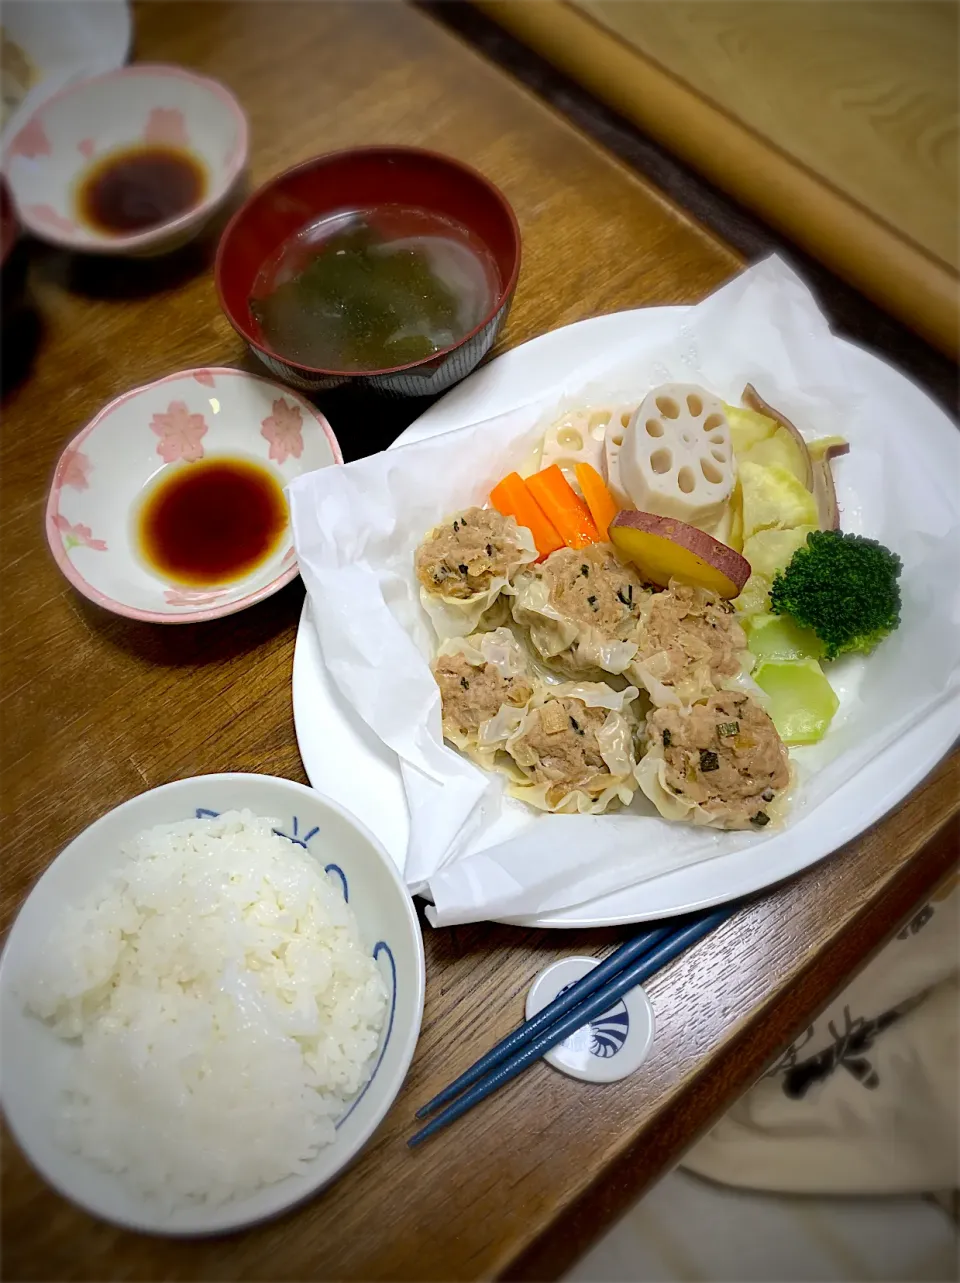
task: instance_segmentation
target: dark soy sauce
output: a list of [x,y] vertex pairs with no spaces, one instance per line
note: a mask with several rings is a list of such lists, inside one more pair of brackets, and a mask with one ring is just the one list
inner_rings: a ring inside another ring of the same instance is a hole
[[99,232],[110,234],[131,234],[144,231],[175,218],[200,203],[204,196],[207,184],[205,171],[198,159],[181,149],[158,145],[139,146],[112,152],[97,160],[81,178],[77,196],[78,211],[82,220]]
[[146,495],[138,516],[138,542],[143,556],[150,567],[166,578],[195,587],[221,585],[245,576],[275,552],[288,524],[288,512],[282,489],[272,474],[255,463],[235,458],[211,458],[179,466],[164,473],[156,487]]

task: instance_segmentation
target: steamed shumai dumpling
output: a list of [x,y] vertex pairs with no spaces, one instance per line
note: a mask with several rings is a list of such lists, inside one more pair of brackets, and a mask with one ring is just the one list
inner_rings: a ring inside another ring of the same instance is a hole
[[637,651],[650,590],[633,567],[621,562],[610,544],[598,544],[579,549],[563,548],[551,554],[541,564],[525,568],[516,576],[512,611],[516,621],[529,629],[532,644],[549,665],[571,676],[601,677],[603,673],[624,673]]
[[761,830],[783,814],[792,777],[789,754],[768,714],[753,697],[743,692],[723,691],[686,707],[663,707],[650,710],[646,720],[646,737],[648,748],[636,771],[639,787],[666,819],[726,829]]
[[504,590],[512,591],[512,583],[519,569],[535,561],[537,551],[530,531],[493,509],[470,508],[449,518],[429,532],[416,550],[414,561],[422,601],[440,638],[467,635],[476,629],[484,613],[491,608]]
[[[443,734],[445,739],[475,756],[484,755],[483,742],[488,738],[499,741],[520,723],[521,713],[533,694],[534,684],[523,647],[508,628],[498,628],[492,631],[458,639],[450,639],[442,644],[433,665],[433,673],[441,693]],[[484,733],[494,723],[490,736]]]
[[653,594],[648,604],[637,654],[626,671],[627,677],[648,692],[655,705],[678,705],[696,702],[723,688],[724,683],[741,673],[747,653],[747,638],[730,603],[707,589],[682,584],[672,579],[668,588]]
[[604,683],[572,682],[538,688],[517,727],[503,744],[517,771],[509,792],[544,811],[600,814],[612,805],[629,803],[636,789],[634,739],[636,724],[632,706],[638,692],[631,686],[618,693]]

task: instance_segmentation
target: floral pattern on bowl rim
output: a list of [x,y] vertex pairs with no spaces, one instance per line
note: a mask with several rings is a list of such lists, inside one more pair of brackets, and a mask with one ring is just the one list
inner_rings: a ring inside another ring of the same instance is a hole
[[280,540],[275,552],[260,566],[234,582],[207,587],[165,580],[142,560],[135,547],[134,512],[140,495],[162,472],[204,457],[246,457],[269,470],[282,486],[297,475],[344,461],[327,419],[295,391],[232,367],[206,367],[175,373],[122,394],[105,406],[65,448],[57,464],[47,504],[45,523],[48,542],[59,567],[77,590],[103,608],[136,620],[163,623],[193,623],[237,612],[275,593],[299,573],[290,538]]
[[[44,101],[13,137],[5,150],[4,165],[23,224],[41,238],[77,251],[124,254],[159,253],[179,245],[196,233],[228,195],[246,162],[248,139],[247,119],[235,97],[220,83],[175,65],[138,63],[72,82]],[[156,226],[125,235],[109,235],[77,222],[74,195],[77,183],[97,155],[142,142],[185,148],[200,160],[208,178],[206,195],[197,205]]]

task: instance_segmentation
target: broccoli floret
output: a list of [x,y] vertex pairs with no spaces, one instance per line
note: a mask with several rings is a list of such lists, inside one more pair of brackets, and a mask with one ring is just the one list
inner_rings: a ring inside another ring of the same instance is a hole
[[902,566],[900,558],[879,542],[857,535],[831,531],[814,531],[795,553],[785,570],[776,575],[770,593],[771,608],[774,613],[790,615],[800,624],[812,629],[823,643],[827,661],[852,650],[867,653],[899,626],[901,602],[898,579]]

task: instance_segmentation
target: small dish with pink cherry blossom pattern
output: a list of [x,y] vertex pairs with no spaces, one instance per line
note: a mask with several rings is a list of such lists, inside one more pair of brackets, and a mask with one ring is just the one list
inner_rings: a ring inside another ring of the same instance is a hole
[[267,379],[232,368],[216,367],[183,371],[132,390],[113,400],[69,443],[58,461],[46,508],[45,524],[48,542],[59,567],[77,590],[103,608],[134,619],[159,623],[200,622],[237,612],[275,593],[299,573],[288,523],[268,556],[240,578],[201,587],[177,581],[155,569],[141,551],[137,516],[146,495],[154,493],[160,480],[199,461],[238,461],[256,466],[283,487],[296,476],[344,461],[329,422],[302,396]]
[[[119,255],[151,256],[173,250],[195,236],[228,195],[246,164],[248,131],[245,114],[232,94],[217,82],[175,66],[132,64],[68,85],[39,106],[7,144],[2,161],[22,225],[39,238],[75,251]],[[100,185],[100,199],[113,202],[112,225],[92,220],[87,190],[94,181]],[[178,167],[193,175],[187,188],[176,172]]]

